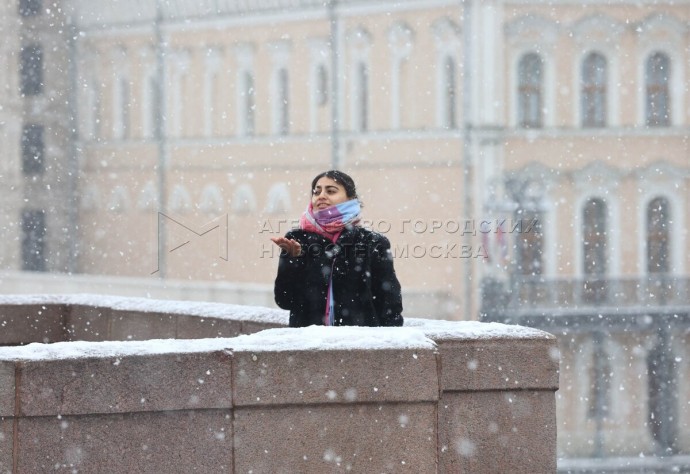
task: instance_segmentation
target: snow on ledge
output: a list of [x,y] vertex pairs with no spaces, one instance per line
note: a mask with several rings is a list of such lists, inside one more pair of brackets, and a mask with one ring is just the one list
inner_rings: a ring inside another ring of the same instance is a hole
[[404,328],[332,327],[313,326],[305,328],[279,328],[265,330],[257,333],[230,338],[222,338],[187,340],[159,339],[144,341],[60,342],[47,344],[35,343],[14,347],[0,347],[0,361],[36,361],[111,357],[115,359],[128,356],[166,354],[185,354],[221,351],[268,352],[329,350],[378,350],[423,349],[432,350],[436,348],[436,344],[425,336],[424,332],[417,329]]
[[437,341],[446,339],[459,340],[490,339],[552,339],[556,337],[542,330],[529,327],[492,322],[468,321],[456,321],[407,318],[405,322],[405,327],[416,328],[423,331],[427,336]]
[[215,318],[228,320],[251,321],[288,325],[288,312],[283,310],[257,306],[250,306],[222,303],[190,301],[161,300],[136,297],[128,297],[92,294],[59,294],[55,295],[43,294],[29,294],[25,295],[0,295],[0,305],[78,305],[110,308],[115,310],[173,314]]
[[[143,355],[177,353],[197,353],[223,350],[262,351],[321,350],[370,350],[411,348],[416,349],[432,349],[436,347],[435,341],[534,339],[553,339],[552,335],[543,331],[521,326],[473,321],[452,321],[406,318],[404,328],[334,327],[313,326],[306,328],[283,328],[269,329],[252,334],[229,338],[197,339],[193,340],[157,339],[142,341],[61,342],[46,344],[36,343],[15,347],[0,347],[0,360],[51,360],[96,357],[119,357],[133,355]],[[0,295],[0,305],[81,305],[94,307],[111,308],[115,310],[173,314],[274,324],[287,326],[288,315],[286,311],[264,307],[202,302],[159,300],[140,298],[84,294],[70,295]]]

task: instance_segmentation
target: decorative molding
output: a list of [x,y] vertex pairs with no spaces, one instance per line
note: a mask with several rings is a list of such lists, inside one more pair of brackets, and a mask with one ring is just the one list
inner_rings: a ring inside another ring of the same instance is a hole
[[200,200],[199,209],[204,212],[211,214],[217,214],[222,212],[224,207],[224,200],[221,189],[216,185],[210,184],[205,186],[200,195]]
[[612,17],[600,13],[596,13],[582,18],[574,22],[570,29],[574,39],[577,43],[583,46],[591,46],[595,45],[598,47],[603,44],[618,46],[621,38],[626,29],[625,25],[621,22]]
[[291,203],[289,189],[286,183],[281,182],[273,184],[269,190],[267,198],[267,204],[265,209],[265,213],[274,214],[288,213],[291,209]]
[[255,195],[252,186],[246,183],[243,183],[237,187],[233,195],[233,198],[231,204],[231,210],[237,214],[248,214],[257,210],[257,204]]
[[168,205],[168,209],[173,212],[179,212],[190,211],[192,208],[192,201],[189,193],[186,188],[182,185],[178,184],[174,188],[170,195]]
[[449,48],[458,46],[460,44],[461,30],[459,25],[447,17],[441,17],[433,22],[431,27],[437,47],[442,48]]
[[504,32],[509,43],[527,43],[537,50],[540,45],[547,44],[554,44],[558,37],[560,28],[558,24],[554,21],[537,14],[528,14],[519,17],[505,24],[504,28]]
[[136,207],[140,210],[154,210],[158,209],[159,205],[159,199],[157,190],[157,186],[152,181],[148,181],[141,190],[138,197]]

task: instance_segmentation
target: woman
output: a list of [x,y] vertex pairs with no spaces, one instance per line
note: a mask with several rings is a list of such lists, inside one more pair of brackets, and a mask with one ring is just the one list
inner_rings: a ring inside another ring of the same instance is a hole
[[342,171],[332,170],[318,174],[312,181],[310,203],[300,219],[299,229],[291,230],[284,236],[270,239],[282,249],[275,286],[275,300],[279,307],[290,311],[289,325],[294,328],[313,325],[352,326],[399,326],[403,325],[401,287],[395,274],[389,240],[382,235],[359,226],[360,206],[354,181]]

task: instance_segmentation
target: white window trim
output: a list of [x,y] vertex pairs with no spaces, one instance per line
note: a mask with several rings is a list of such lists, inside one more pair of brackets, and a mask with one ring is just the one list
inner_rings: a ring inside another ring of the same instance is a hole
[[[370,52],[372,44],[372,39],[370,34],[364,29],[360,27],[349,32],[347,36],[350,66],[348,69],[349,74],[350,108],[350,127],[353,132],[358,133],[366,133],[372,130],[371,115],[371,79],[372,73],[370,59]],[[364,65],[367,71],[368,80],[367,91],[367,101],[366,114],[367,130],[362,131],[362,112],[360,108],[361,96],[363,92],[359,86],[359,69],[360,64]]]
[[573,97],[575,98],[573,105],[573,128],[582,128],[582,68],[584,60],[590,53],[597,53],[604,57],[607,66],[606,75],[606,122],[604,128],[620,126],[620,87],[617,85],[620,84],[618,56],[609,48],[596,47],[582,50],[580,55],[576,55],[574,59],[573,70],[577,72],[573,76]]
[[209,137],[213,136],[215,131],[217,113],[216,108],[219,103],[218,96],[218,77],[219,79],[222,60],[222,51],[216,47],[211,47],[207,49],[204,67],[203,104],[204,136]]
[[621,125],[620,110],[620,71],[619,56],[617,52],[622,36],[626,30],[625,26],[615,18],[602,14],[594,14],[579,21],[574,24],[571,31],[580,53],[574,55],[573,72],[573,128],[582,128],[582,67],[584,59],[591,53],[599,53],[605,58],[607,67],[606,116],[605,127],[617,127]]
[[175,212],[187,212],[192,210],[192,202],[191,197],[185,186],[178,184],[174,188],[170,194],[168,202],[168,207],[170,211]]
[[[253,78],[254,98],[255,108],[257,99],[256,86],[256,80],[254,72],[254,63],[255,49],[253,45],[246,43],[237,46],[236,51],[237,70],[236,73],[236,122],[237,126],[236,133],[238,137],[248,137],[247,111],[245,110],[246,100],[244,96],[245,83],[244,78],[247,73]],[[256,109],[253,113],[254,117],[253,134],[256,134]]]
[[590,199],[601,199],[606,204],[607,212],[607,267],[606,278],[615,278],[620,276],[621,270],[621,255],[620,208],[618,188],[620,177],[619,172],[599,162],[595,162],[589,166],[576,172],[575,179],[577,197],[575,200],[573,209],[574,225],[575,269],[577,278],[585,278],[582,243],[583,242],[582,221],[583,206]]
[[[255,195],[252,186],[245,183],[238,186],[233,195],[231,206],[232,211],[237,214],[245,214],[253,212],[257,209],[257,204]],[[246,203],[242,202],[246,200]]]
[[391,70],[390,77],[391,81],[390,96],[391,101],[390,122],[390,128],[394,130],[400,129],[402,121],[402,108],[405,104],[404,92],[401,85],[403,77],[402,76],[405,64],[409,59],[413,46],[414,34],[412,29],[405,22],[397,22],[389,29],[388,36],[388,42],[390,50],[391,64]]
[[286,183],[281,182],[272,185],[268,192],[266,208],[265,208],[264,212],[270,214],[279,214],[285,212],[289,212],[291,209],[291,202],[289,188]]
[[327,103],[332,107],[333,99],[331,96],[331,82],[333,79],[330,65],[331,63],[331,53],[326,39],[313,39],[309,40],[310,54],[309,91],[309,129],[311,133],[317,132],[319,125],[319,109],[317,89],[319,84],[318,71],[321,66],[325,69],[327,76],[326,86],[327,90],[325,92],[328,99]]
[[[271,51],[272,67],[270,88],[271,106],[271,131],[273,135],[281,135],[283,107],[287,107],[288,124],[286,124],[288,130],[287,134],[291,133],[291,116],[290,112],[291,92],[291,77],[289,65],[291,45],[288,41],[282,41],[268,44]],[[287,104],[282,103],[282,86],[280,78],[280,74],[281,70],[285,70],[288,78],[286,95],[288,100]]]
[[153,117],[155,105],[156,90],[152,90],[152,84],[156,79],[156,63],[155,52],[149,49],[143,49],[140,53],[140,61],[142,65],[141,100],[140,108],[141,126],[141,137],[150,139],[154,137],[156,124]]
[[[519,74],[519,65],[520,61],[525,55],[533,53],[538,55],[542,61],[542,128],[555,127],[555,67],[554,60],[541,48],[537,48],[530,46],[524,46],[514,50],[515,53],[512,57],[512,63],[510,71],[511,108],[509,125],[513,128],[517,128],[519,123],[519,82],[518,78]],[[536,129],[529,129],[533,131]]]
[[171,55],[173,60],[172,64],[171,85],[172,85],[170,93],[171,97],[171,111],[168,131],[172,137],[182,137],[185,131],[186,120],[184,120],[185,114],[184,106],[186,83],[188,82],[189,71],[191,60],[191,55],[189,51],[179,50]]
[[[111,114],[112,119],[111,134],[112,138],[118,140],[126,139],[126,135],[127,129],[124,122],[125,120],[124,107],[131,108],[131,103],[124,104],[124,91],[121,85],[125,82],[130,84],[127,51],[124,47],[118,47],[113,51],[112,58],[112,64],[113,72]],[[131,84],[128,91],[131,99]],[[128,117],[131,122],[131,109]],[[131,131],[131,123],[128,124]]]
[[667,199],[670,209],[669,235],[670,239],[670,271],[672,275],[681,275],[684,271],[684,260],[683,249],[685,249],[685,233],[681,230],[685,229],[685,217],[686,209],[684,201],[673,189],[682,189],[682,178],[678,178],[679,174],[668,174],[664,177],[655,176],[651,174],[652,167],[637,175],[640,185],[637,189],[645,189],[638,197],[637,215],[638,221],[637,230],[639,238],[637,248],[638,252],[637,271],[639,275],[647,275],[647,207],[654,198],[659,197]]
[[224,205],[224,198],[221,190],[216,184],[209,184],[203,188],[200,197],[200,202],[199,207],[201,211],[210,214],[217,214],[222,212]]
[[[508,125],[512,128],[517,128],[519,122],[518,111],[519,98],[518,89],[518,67],[520,59],[526,54],[533,53],[539,54],[543,62],[543,115],[542,128],[552,128],[557,124],[556,107],[556,72],[558,65],[558,56],[554,51],[561,28],[558,24],[551,20],[538,15],[529,14],[516,18],[505,26],[507,48],[511,59],[508,86],[509,107],[507,119]],[[540,41],[534,41],[535,33]]]
[[670,126],[682,126],[685,112],[682,106],[684,98],[683,85],[684,70],[683,69],[683,58],[674,51],[670,45],[649,45],[640,52],[640,59],[637,72],[640,96],[637,102],[638,106],[637,114],[638,116],[638,126],[642,127],[646,127],[646,107],[647,99],[646,68],[647,62],[651,55],[657,53],[661,53],[666,55],[670,62],[671,77],[669,79],[669,112],[671,116]]
[[686,111],[684,106],[685,70],[686,64],[684,56],[678,53],[685,50],[685,39],[686,28],[685,24],[672,15],[660,14],[655,14],[642,21],[635,31],[638,31],[639,57],[637,68],[637,78],[638,90],[642,92],[637,101],[637,108],[638,126],[646,127],[646,88],[645,75],[646,63],[651,54],[658,52],[666,54],[670,61],[671,77],[669,83],[669,103],[671,118],[670,126],[682,126],[685,122]]
[[456,114],[455,121],[457,126],[460,121],[460,94],[459,79],[462,73],[461,68],[463,66],[459,56],[461,47],[460,35],[461,31],[458,25],[447,17],[444,17],[437,20],[433,23],[432,28],[436,49],[436,71],[435,84],[436,94],[435,115],[436,127],[443,128],[447,126],[446,122],[446,112],[448,104],[446,102],[447,95],[445,89],[445,65],[446,59],[450,57],[453,61],[455,66],[455,79],[456,83],[455,92],[455,108]]

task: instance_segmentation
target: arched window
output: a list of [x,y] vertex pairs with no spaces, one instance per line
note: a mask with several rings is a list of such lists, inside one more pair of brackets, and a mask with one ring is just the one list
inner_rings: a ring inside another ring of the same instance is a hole
[[582,62],[581,91],[581,95],[582,117],[581,122],[583,127],[602,127],[606,126],[607,75],[607,62],[604,56],[598,53],[589,53]]
[[669,89],[670,75],[670,61],[667,55],[658,52],[651,55],[647,60],[645,67],[646,103],[646,125],[651,126],[670,126],[670,93]]
[[591,303],[600,303],[606,298],[606,286],[605,277],[607,270],[607,207],[605,202],[598,198],[591,198],[585,204],[583,210],[583,227],[582,232],[583,244],[583,266],[585,278],[584,287],[584,294],[585,300]]
[[657,197],[648,204],[646,212],[647,240],[647,272],[651,274],[662,273],[668,273],[670,270],[670,213],[668,200],[662,197]]
[[443,72],[442,95],[444,98],[444,112],[442,116],[443,120],[443,126],[448,129],[453,129],[457,128],[456,111],[456,67],[454,59],[450,56],[446,56],[443,62]]
[[540,56],[535,53],[528,53],[521,58],[518,65],[518,126],[524,128],[540,128],[543,124],[542,112],[543,106],[542,85],[543,87],[543,62]]

